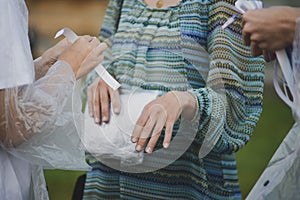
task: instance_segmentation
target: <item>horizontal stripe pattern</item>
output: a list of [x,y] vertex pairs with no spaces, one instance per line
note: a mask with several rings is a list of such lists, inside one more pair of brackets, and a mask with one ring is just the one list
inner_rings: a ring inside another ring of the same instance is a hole
[[[200,121],[197,135],[191,146],[178,160],[166,167],[154,172],[137,174],[121,172],[104,165],[88,154],[88,159],[93,169],[87,176],[84,192],[84,199],[227,199],[241,199],[235,156],[235,152],[244,147],[249,140],[261,113],[264,75],[264,63],[262,58],[255,58],[251,57],[249,48],[243,45],[241,34],[241,20],[236,21],[225,30],[220,29],[223,23],[236,12],[234,8],[235,0],[182,0],[178,5],[165,9],[155,9],[148,6],[141,0],[124,0],[121,10],[120,5],[121,0],[111,0],[107,11],[99,37],[102,41],[113,35],[114,44],[111,57],[106,66],[111,73],[122,83],[122,87],[129,87],[136,86],[149,90],[160,90],[164,91],[175,90],[189,91],[197,97],[199,106],[198,117]],[[200,159],[197,155],[205,137],[210,132],[209,140],[216,140],[216,144],[212,151],[205,157]],[[90,84],[95,77],[95,72],[88,76],[86,85]],[[163,138],[162,134],[157,149],[161,146]],[[164,161],[158,160],[153,160],[153,165]]]

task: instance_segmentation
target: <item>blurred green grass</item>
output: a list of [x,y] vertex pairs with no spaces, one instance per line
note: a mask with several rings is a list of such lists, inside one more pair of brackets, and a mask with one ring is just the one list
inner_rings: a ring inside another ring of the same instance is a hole
[[[278,98],[273,89],[272,85],[266,87],[264,97],[263,112],[252,137],[247,146],[237,153],[237,159],[239,176],[239,180],[243,196],[245,198],[253,186],[284,137],[293,124],[293,119],[289,108]],[[50,197],[50,200],[71,200],[73,189],[75,185],[77,177],[85,173],[81,171],[46,170],[45,173],[46,180]]]
[[237,161],[240,185],[243,196],[245,198],[267,165],[272,156],[294,123],[291,112],[289,108],[276,94],[274,90],[272,85],[266,85],[264,94],[263,111],[261,117],[253,134],[250,140],[246,146],[237,153]]

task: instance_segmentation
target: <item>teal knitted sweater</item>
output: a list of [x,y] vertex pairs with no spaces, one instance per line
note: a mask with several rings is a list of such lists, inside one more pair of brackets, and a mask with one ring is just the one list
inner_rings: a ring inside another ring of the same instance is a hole
[[[152,8],[145,4],[143,0],[110,0],[100,33],[99,38],[104,40],[113,36],[114,40],[111,59],[107,68],[117,79],[121,83],[123,88],[129,89],[133,86],[149,90],[160,90],[164,92],[172,90],[190,91],[198,101],[196,117],[199,121],[198,130],[193,142],[182,156],[168,166],[154,172],[142,173],[130,173],[118,171],[103,164],[91,156],[88,157],[93,170],[88,172],[84,192],[84,199],[241,199],[236,166],[235,152],[242,148],[248,142],[262,111],[262,102],[264,73],[264,60],[260,57],[255,58],[250,55],[250,49],[243,45],[241,34],[241,20],[238,20],[223,31],[221,27],[229,17],[236,13],[234,6],[235,0],[183,0],[177,5],[164,9],[158,9]],[[199,150],[203,144],[205,136],[209,133],[214,145],[209,154],[203,158],[198,156]],[[95,75],[91,74],[87,81],[87,85],[93,81]],[[156,148],[160,149],[163,138],[163,133]],[[175,125],[174,134],[177,130]]]

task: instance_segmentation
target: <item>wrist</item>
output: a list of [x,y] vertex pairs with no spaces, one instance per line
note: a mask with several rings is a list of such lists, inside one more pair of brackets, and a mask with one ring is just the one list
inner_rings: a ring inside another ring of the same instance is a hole
[[180,104],[182,111],[182,115],[187,119],[193,119],[195,115],[197,104],[196,98],[189,92],[175,91],[171,91],[176,97],[178,100]]

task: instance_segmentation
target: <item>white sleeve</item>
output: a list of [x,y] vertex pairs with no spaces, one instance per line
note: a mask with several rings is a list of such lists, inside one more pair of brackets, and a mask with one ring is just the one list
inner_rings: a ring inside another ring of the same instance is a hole
[[33,82],[34,78],[34,72],[33,61],[31,52],[28,35],[28,14],[26,6],[25,1],[21,0],[0,0],[0,44],[1,42],[0,49],[0,89],[13,87],[28,84]]
[[75,169],[80,170],[87,169],[88,165],[84,161],[84,151],[80,141],[79,133],[82,133],[80,126],[81,122],[81,100],[76,96],[75,87],[76,80],[73,71],[69,64],[63,61],[57,61],[49,70],[46,75],[37,81],[27,86],[17,87],[5,90],[4,106],[5,110],[1,116],[0,133],[0,138],[3,146],[9,151],[16,155],[26,159],[35,164],[41,165],[47,168]]

